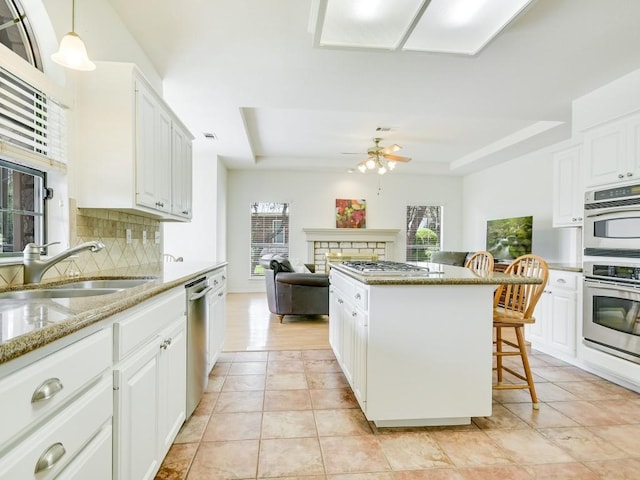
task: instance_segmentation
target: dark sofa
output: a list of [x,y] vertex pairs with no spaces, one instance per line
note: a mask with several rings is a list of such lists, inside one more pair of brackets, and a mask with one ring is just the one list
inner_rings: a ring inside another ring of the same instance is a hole
[[431,257],[430,262],[435,263],[458,266],[465,266],[467,260],[472,256],[474,252],[458,251],[438,251],[432,253]]
[[266,255],[261,258],[260,263],[264,268],[264,272],[268,305],[270,312],[279,316],[281,324],[285,315],[329,315],[329,280],[327,274],[305,273],[296,272],[288,259],[280,255]]

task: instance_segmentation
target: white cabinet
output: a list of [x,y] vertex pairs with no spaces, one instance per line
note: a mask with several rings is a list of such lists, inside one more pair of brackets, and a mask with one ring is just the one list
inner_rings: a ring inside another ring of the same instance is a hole
[[367,393],[367,364],[368,326],[367,301],[368,293],[366,288],[350,283],[332,272],[331,281],[329,339],[337,359],[361,407],[365,409]]
[[165,220],[183,220],[191,218],[191,174],[192,136],[178,118],[155,92],[132,63],[101,62],[94,75],[86,76],[79,80],[76,112],[79,132],[78,139],[78,194],[77,205],[82,208],[102,208],[132,212]]
[[581,146],[575,146],[553,153],[554,182],[553,227],[581,226],[583,222],[584,184],[582,175],[581,152]]
[[186,404],[186,320],[184,314],[186,303],[184,288],[178,288],[156,298],[146,301],[117,318],[114,323],[116,364],[114,368],[114,479],[130,480],[153,479],[163,459],[185,418]]
[[190,134],[174,124],[172,135],[173,160],[171,169],[173,181],[171,208],[173,214],[187,218],[191,218],[192,214],[192,143]]
[[615,122],[611,122],[591,129],[584,132],[585,178],[587,186],[597,186],[634,180],[640,178],[640,115],[634,115]]
[[549,281],[536,307],[535,313],[536,323],[527,326],[526,332],[527,339],[531,342],[534,349],[563,358],[573,358],[576,354],[577,324],[578,301],[579,297],[580,273],[551,270],[549,274]]
[[0,411],[0,478],[40,479],[53,479],[65,469],[65,478],[81,479],[86,477],[74,474],[71,466],[76,465],[74,458],[82,458],[86,464],[106,464],[105,471],[92,478],[111,478],[111,449],[95,451],[91,446],[92,439],[104,431],[110,431],[113,411],[112,386],[110,371],[112,360],[112,338],[110,329],[104,329],[63,348],[31,364],[0,380],[0,396],[2,407]]
[[226,336],[226,269],[215,271],[208,281],[213,290],[208,296],[209,302],[208,308],[209,312],[208,337],[207,354],[207,371],[211,371],[222,350]]

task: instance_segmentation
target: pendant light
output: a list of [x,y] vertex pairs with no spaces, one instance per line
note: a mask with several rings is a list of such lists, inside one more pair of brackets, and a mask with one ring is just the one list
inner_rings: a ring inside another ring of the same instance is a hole
[[84,71],[92,71],[97,67],[88,57],[85,45],[81,39],[75,32],[75,0],[72,0],[72,31],[66,34],[61,40],[58,52],[54,53],[51,57],[53,61],[69,69]]

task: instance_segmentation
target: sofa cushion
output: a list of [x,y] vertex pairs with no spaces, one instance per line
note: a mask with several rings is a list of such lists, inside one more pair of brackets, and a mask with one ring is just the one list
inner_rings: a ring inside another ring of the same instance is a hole
[[465,262],[468,252],[452,251],[440,251],[436,252],[433,252],[431,256],[431,262],[436,263],[458,266],[464,266]]
[[317,287],[329,287],[329,282],[328,275],[311,273],[285,273],[283,272],[276,277],[276,282],[284,284]]
[[276,273],[281,272],[295,272],[295,269],[287,258],[280,255],[273,255],[271,262],[271,267]]

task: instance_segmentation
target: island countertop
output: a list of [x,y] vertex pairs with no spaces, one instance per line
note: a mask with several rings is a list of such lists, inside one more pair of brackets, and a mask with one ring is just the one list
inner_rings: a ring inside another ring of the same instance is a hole
[[365,273],[360,273],[341,264],[337,262],[330,267],[361,282],[368,285],[489,285],[512,284],[537,284],[542,283],[540,279],[530,278],[496,272],[490,272],[485,275],[478,274],[467,268],[433,263],[419,263],[415,265],[425,269],[424,273],[405,272]]
[[79,277],[41,284],[36,286],[17,286],[0,290],[3,292],[53,286],[79,280],[95,280],[111,278],[152,278],[149,282],[139,286],[128,288],[112,294],[71,298],[58,298],[19,300],[0,300],[0,365],[10,361],[125,310],[168,290],[183,285],[212,271],[226,266],[228,262],[174,262],[170,263],[147,265],[135,268],[115,269],[98,273],[89,277]]

